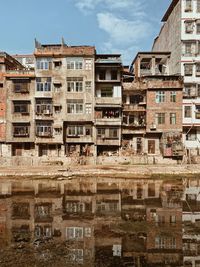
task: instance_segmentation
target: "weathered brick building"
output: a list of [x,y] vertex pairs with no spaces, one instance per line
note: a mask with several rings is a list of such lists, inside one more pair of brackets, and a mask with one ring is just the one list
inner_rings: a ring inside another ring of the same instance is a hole
[[143,155],[156,156],[182,156],[179,154],[175,155],[172,146],[178,139],[181,143],[182,121],[182,80],[177,76],[169,76],[168,63],[170,59],[170,53],[138,53],[129,70],[122,67],[121,55],[117,54],[97,54],[95,48],[91,46],[67,46],[62,40],[62,44],[43,45],[36,41],[34,55],[34,69],[30,67],[26,68],[19,63],[13,58],[7,55],[7,69],[2,68],[0,73],[3,86],[1,101],[2,108],[1,113],[3,123],[1,124],[2,140],[5,145],[1,160],[2,164],[13,165],[64,164],[94,164],[128,162],[134,161],[134,155],[139,155],[144,163]]

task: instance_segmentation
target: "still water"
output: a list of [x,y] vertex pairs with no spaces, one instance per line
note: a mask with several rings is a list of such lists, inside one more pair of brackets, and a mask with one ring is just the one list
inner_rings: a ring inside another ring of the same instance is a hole
[[113,179],[109,178],[98,180],[91,178],[83,179],[75,178],[70,180],[53,180],[43,179],[17,181],[13,179],[0,180],[0,267],[18,266],[23,267],[40,267],[84,266],[91,267],[96,266],[109,267],[113,266],[152,267],[174,266],[195,267],[200,267],[200,180],[196,178],[170,179]]

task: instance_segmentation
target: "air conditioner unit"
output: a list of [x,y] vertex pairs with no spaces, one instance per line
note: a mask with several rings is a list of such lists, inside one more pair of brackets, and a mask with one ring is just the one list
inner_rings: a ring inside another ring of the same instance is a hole
[[150,130],[156,130],[157,127],[155,126],[157,125],[152,123],[150,127]]
[[49,115],[50,114],[50,110],[44,110],[44,114]]

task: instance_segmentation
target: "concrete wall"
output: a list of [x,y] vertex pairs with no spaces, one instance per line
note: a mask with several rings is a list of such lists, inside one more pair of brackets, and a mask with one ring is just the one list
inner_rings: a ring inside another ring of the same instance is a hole
[[169,74],[180,74],[180,70],[181,50],[181,6],[182,6],[181,2],[180,0],[170,15],[168,19],[163,25],[159,34],[158,38],[156,39],[154,45],[153,43],[152,51],[162,51],[171,52],[171,57],[169,61],[170,68],[169,69]]

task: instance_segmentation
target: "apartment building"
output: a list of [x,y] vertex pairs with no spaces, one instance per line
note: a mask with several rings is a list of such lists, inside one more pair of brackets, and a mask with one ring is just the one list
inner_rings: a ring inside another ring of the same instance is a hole
[[[181,156],[176,146],[176,154],[172,145],[181,142],[182,122],[182,82],[178,76],[169,75],[169,64],[172,55],[168,52],[145,52],[137,54],[130,68],[122,68],[121,54],[97,54],[94,46],[67,46],[63,40],[61,44],[42,44],[36,41],[34,54],[30,58],[34,59],[34,67],[25,67],[14,58],[7,55],[7,69],[1,69],[1,83],[5,90],[1,90],[2,96],[2,136],[3,148],[1,155],[7,157],[1,158],[2,164],[13,165],[84,164],[95,164],[121,162],[129,161],[130,156],[138,155],[142,157],[145,155],[166,157]],[[24,55],[16,57],[23,63]],[[179,150],[183,151],[181,146]]]
[[183,106],[183,136],[185,145],[193,154],[197,154],[200,146],[199,137],[200,139],[200,115],[199,117],[200,109],[200,75],[199,71],[200,47],[199,37],[200,31],[200,0],[173,0],[165,14],[162,20],[163,25],[158,36],[155,40],[153,46],[152,51],[160,51],[171,52],[171,57],[169,61],[169,71],[171,75],[178,74],[182,75],[184,79]]
[[175,76],[169,75],[169,67],[168,63],[170,59],[170,53],[145,52],[147,53],[138,53],[131,65],[130,72],[134,73],[135,78],[133,82],[126,82],[126,78],[124,79],[123,88],[123,103],[124,107],[123,112],[123,121],[122,134],[123,144],[125,148],[125,154],[128,150],[134,154],[148,154],[157,155],[161,154],[166,157],[176,156],[181,157],[183,154],[182,139],[182,82],[179,76]]

